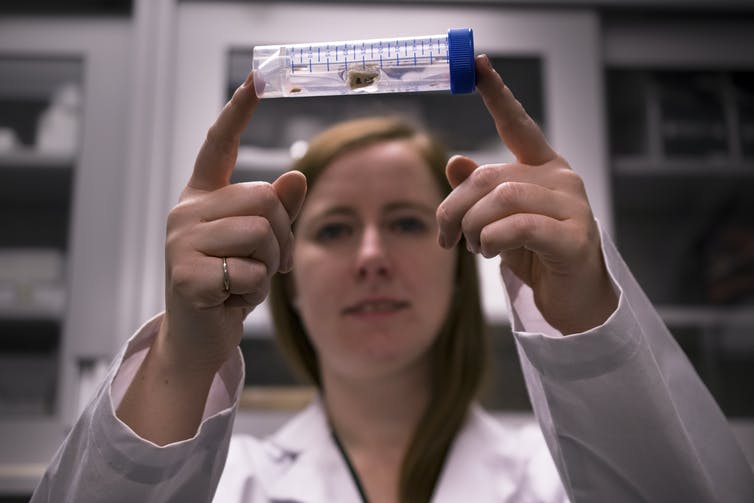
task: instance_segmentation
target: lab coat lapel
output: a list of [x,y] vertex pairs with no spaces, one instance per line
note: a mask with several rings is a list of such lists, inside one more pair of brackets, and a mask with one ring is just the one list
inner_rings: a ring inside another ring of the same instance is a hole
[[465,501],[478,503],[508,501],[518,492],[521,476],[521,463],[507,451],[513,439],[501,438],[501,430],[493,418],[477,406],[472,406],[468,419],[453,444],[433,497],[433,503],[454,503]]
[[[526,475],[526,463],[522,463],[522,448],[527,449],[515,431],[503,428],[498,421],[476,405],[471,408],[466,422],[453,444],[433,497],[433,503],[455,503],[466,501],[477,503],[509,501],[516,500]],[[360,503],[360,497],[346,466],[333,441],[321,401],[317,400],[268,440],[281,454],[276,462],[286,465],[279,471],[280,475],[271,480],[265,491],[270,501],[309,503]]]
[[333,441],[321,401],[317,399],[306,409],[270,438],[270,442],[283,452],[279,462],[290,464],[275,480],[271,481],[266,492],[271,501],[311,503],[339,502],[358,503],[360,498],[346,466]]

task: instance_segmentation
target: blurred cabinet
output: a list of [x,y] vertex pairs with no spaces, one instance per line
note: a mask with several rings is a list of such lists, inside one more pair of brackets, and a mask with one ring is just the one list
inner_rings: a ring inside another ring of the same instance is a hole
[[79,148],[79,134],[82,117],[82,60],[75,58],[1,55],[0,60],[0,189],[0,340],[0,416],[14,416],[24,414],[51,415],[55,407],[57,394],[56,386],[67,290],[66,279],[73,181]]
[[111,326],[119,304],[118,265],[122,206],[119,189],[123,169],[129,32],[128,23],[109,19],[43,19],[0,17],[0,446],[0,493],[30,492],[79,410],[79,387],[83,376],[100,362],[109,360],[118,345]]
[[[584,178],[594,212],[608,233],[614,234],[628,262],[727,413],[752,416],[754,405],[739,383],[751,381],[754,364],[751,252],[754,135],[752,86],[753,52],[740,49],[754,46],[750,22],[610,22],[602,26],[598,13],[578,8],[530,10],[477,4],[470,7],[352,3],[186,2],[139,0],[133,20],[91,17],[28,18],[0,16],[0,493],[29,493],[62,439],[100,372],[127,334],[147,316],[162,310],[164,217],[183,189],[204,136],[234,87],[246,77],[253,45],[441,33],[451,27],[473,27],[477,52],[487,52],[512,89],[545,130],[552,144]],[[290,164],[298,143],[337,119],[401,110],[445,137],[453,151],[465,153],[481,163],[507,161],[512,157],[494,137],[494,127],[477,96],[426,95],[264,100],[244,137],[234,180],[273,179]],[[248,373],[251,385],[288,384],[271,341],[269,319],[264,304],[251,315],[241,349],[255,360]],[[493,330],[505,332],[507,320],[496,260],[479,261],[485,311]],[[494,356],[509,359],[494,378],[507,386],[520,376],[510,339],[500,335]],[[239,413],[239,428],[258,429],[260,415],[251,420]],[[527,402],[522,386],[515,397],[495,406]],[[73,114],[50,113],[58,104],[62,110],[73,104]],[[52,134],[61,123],[69,136]]]
[[[739,48],[754,45],[754,34],[749,23],[710,21],[704,26],[669,20],[668,25],[651,24],[607,26],[606,80],[610,138],[611,177],[616,238],[623,256],[727,415],[754,417],[754,400],[744,383],[754,380],[754,156],[754,56]],[[702,28],[708,36],[700,37]]]

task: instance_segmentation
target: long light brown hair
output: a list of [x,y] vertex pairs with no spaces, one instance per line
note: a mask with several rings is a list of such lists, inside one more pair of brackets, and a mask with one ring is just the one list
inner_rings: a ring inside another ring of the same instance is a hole
[[[400,501],[407,503],[428,502],[431,498],[448,453],[473,401],[476,397],[483,377],[486,360],[486,345],[475,258],[467,250],[463,241],[457,247],[456,288],[445,322],[431,349],[431,387],[428,405],[415,430],[402,462],[399,486]],[[444,174],[448,155],[442,145],[405,120],[393,117],[354,120],[339,124],[318,135],[310,142],[307,153],[291,167],[304,173],[310,188],[335,157],[347,151],[384,141],[403,139],[411,140],[430,168],[443,196],[451,191]],[[292,304],[285,277],[278,274],[273,277],[269,299],[278,342],[288,360],[298,372],[321,389],[322,385],[317,354],[307,335],[306,329]]]

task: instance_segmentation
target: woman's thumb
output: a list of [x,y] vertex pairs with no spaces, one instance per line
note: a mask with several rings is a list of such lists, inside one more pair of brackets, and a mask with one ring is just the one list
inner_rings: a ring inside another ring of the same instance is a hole
[[452,188],[454,189],[464,181],[478,166],[472,159],[462,155],[454,155],[448,162],[446,166],[446,176]]
[[280,200],[288,213],[292,222],[296,218],[303,204],[307,190],[307,182],[304,174],[295,170],[284,173],[271,184],[276,191]]

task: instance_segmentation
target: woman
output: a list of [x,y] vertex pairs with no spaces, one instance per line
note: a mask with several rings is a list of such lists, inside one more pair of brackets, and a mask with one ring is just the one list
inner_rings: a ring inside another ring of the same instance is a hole
[[[351,456],[366,492],[374,496],[389,491],[384,497],[369,498],[374,501],[395,500],[398,486],[405,502],[428,500],[448,450],[474,396],[482,374],[484,358],[483,328],[474,256],[464,248],[443,249],[437,245],[435,210],[450,189],[443,173],[447,160],[443,148],[398,119],[368,119],[341,124],[316,138],[294,168],[306,175],[310,189],[295,228],[294,269],[290,275],[273,277],[271,299],[278,338],[297,367],[324,392],[324,401],[334,432]],[[379,422],[369,423],[379,415],[386,415],[391,423],[385,432]],[[361,443],[364,449],[353,449],[345,431],[353,434],[353,443]],[[406,423],[396,431],[399,417]]]
[[[445,164],[429,140],[402,123],[389,120],[362,121],[327,132],[314,141],[299,167],[270,184],[228,185],[240,135],[258,102],[251,77],[241,86],[209,132],[186,190],[169,216],[166,250],[166,312],[141,328],[118,359],[118,364],[57,455],[32,501],[210,501],[254,501],[561,501],[567,497],[575,501],[747,501],[754,493],[752,474],[718,409],[593,218],[580,179],[553,150],[483,55],[477,59],[478,89],[516,163],[477,167],[471,159],[458,157]],[[515,334],[532,402],[562,482],[535,450],[517,448],[518,442],[473,405],[484,350],[471,253],[500,256]],[[269,440],[239,439],[227,448],[243,372],[237,348],[245,315],[267,296],[271,281],[275,320],[286,350],[321,390],[320,398]]]

